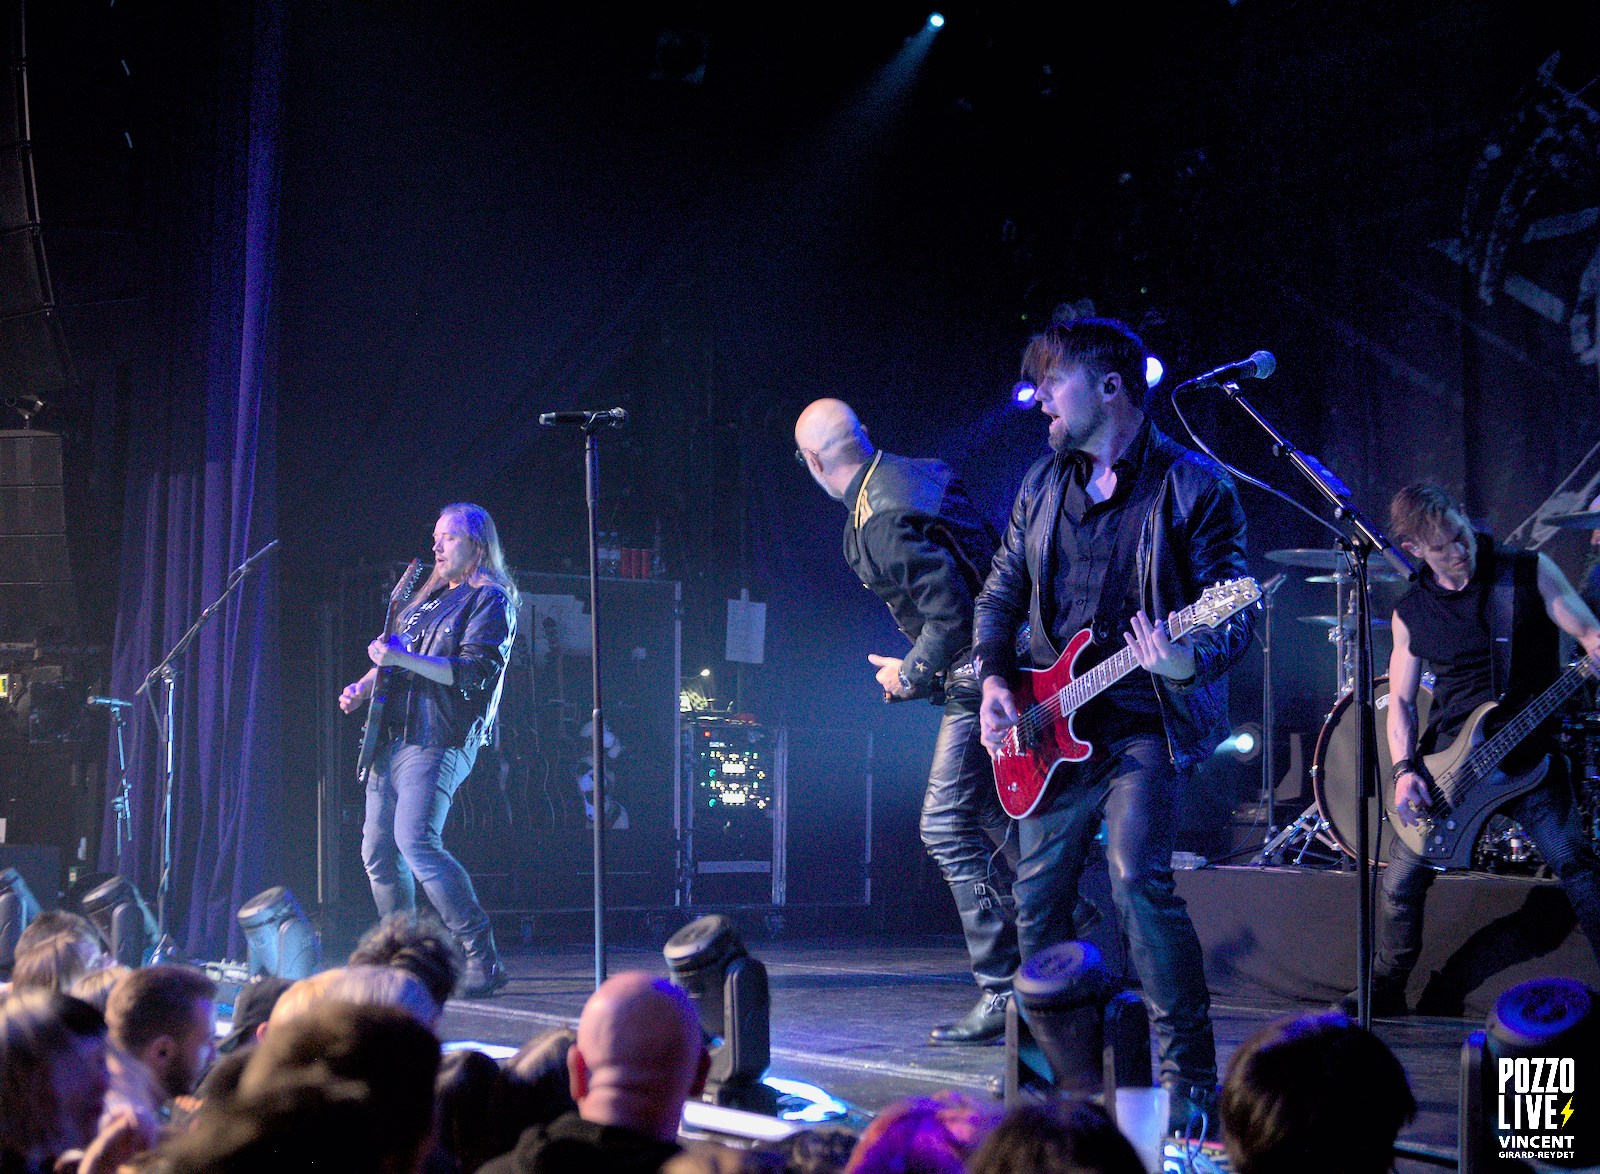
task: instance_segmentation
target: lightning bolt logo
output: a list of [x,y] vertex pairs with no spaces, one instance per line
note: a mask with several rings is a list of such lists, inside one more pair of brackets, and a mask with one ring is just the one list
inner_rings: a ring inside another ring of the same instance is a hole
[[1572,1114],[1572,1098],[1570,1097],[1562,1111],[1562,1126],[1564,1127]]

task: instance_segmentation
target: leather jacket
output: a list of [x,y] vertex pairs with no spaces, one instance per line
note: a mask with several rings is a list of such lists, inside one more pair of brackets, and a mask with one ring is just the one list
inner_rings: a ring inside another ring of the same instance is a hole
[[862,583],[885,602],[901,631],[913,644],[903,657],[901,681],[916,697],[939,696],[945,675],[967,662],[972,639],[972,606],[998,541],[994,526],[976,510],[959,478],[947,464],[937,460],[907,458],[881,451],[857,473],[842,498],[850,513],[843,535],[844,556]]
[[[1247,575],[1244,515],[1231,480],[1212,460],[1178,445],[1151,424],[1144,459],[1160,454],[1172,461],[1142,519],[1135,565],[1144,612],[1157,620],[1196,601],[1206,586]],[[1035,463],[1025,476],[988,577],[975,606],[975,652],[980,678],[995,674],[1014,680],[1017,667],[1016,634],[1023,623],[1030,623],[1030,667],[1049,667],[1058,655],[1049,642],[1054,606],[1053,592],[1039,588],[1054,581],[1056,553],[1055,536],[1066,478],[1071,475],[1072,461],[1066,454],[1051,453]],[[1184,771],[1211,753],[1228,734],[1227,672],[1247,650],[1254,624],[1253,609],[1245,609],[1214,629],[1198,628],[1189,639],[1195,659],[1195,679],[1184,684],[1147,673],[1158,697],[1172,762]],[[1120,646],[1121,633],[1108,633],[1112,648]]]
[[420,746],[477,748],[489,741],[516,629],[516,612],[504,591],[498,586],[465,584],[441,594],[409,614],[398,633],[409,653],[450,659],[454,681],[449,687],[403,670],[384,711],[385,726],[407,743]]

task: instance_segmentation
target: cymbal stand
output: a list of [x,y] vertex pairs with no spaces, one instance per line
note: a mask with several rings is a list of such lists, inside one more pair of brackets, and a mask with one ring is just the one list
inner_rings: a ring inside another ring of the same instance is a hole
[[118,793],[111,803],[116,816],[115,835],[115,849],[120,873],[124,845],[132,841],[131,816],[131,785],[128,774],[125,754],[124,735],[126,720],[123,714],[123,704],[119,703],[110,707],[110,715],[116,738],[119,781]]

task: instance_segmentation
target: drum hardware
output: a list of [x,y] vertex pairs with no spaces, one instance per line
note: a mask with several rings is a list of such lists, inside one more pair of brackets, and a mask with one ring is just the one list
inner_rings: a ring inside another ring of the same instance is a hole
[[[1341,852],[1354,860],[1357,818],[1356,796],[1359,789],[1358,768],[1358,732],[1353,692],[1344,692],[1323,722],[1314,751],[1311,773],[1315,802]],[[1388,680],[1386,675],[1374,678],[1375,703],[1379,725],[1377,740],[1379,786],[1387,786],[1392,772],[1392,757],[1382,728],[1388,705]],[[1380,834],[1384,817],[1382,800],[1376,797],[1369,799],[1369,826],[1374,829],[1377,859],[1381,862],[1387,859],[1388,838]],[[1418,688],[1417,707],[1419,728],[1425,728],[1432,701],[1433,674],[1424,674]]]
[[[1317,615],[1303,615],[1296,618],[1302,623],[1329,628],[1342,627],[1347,633],[1355,630],[1356,619],[1348,614],[1342,617],[1329,614],[1319,614]],[[1379,618],[1373,618],[1372,625],[1375,630],[1388,629],[1391,625],[1390,621]],[[1331,642],[1334,638],[1330,631],[1329,639]]]
[[1506,816],[1496,814],[1485,825],[1474,848],[1473,863],[1474,870],[1500,874],[1534,874],[1544,866],[1543,858],[1521,824]]
[[1299,848],[1291,863],[1295,866],[1302,866],[1313,844],[1319,842],[1344,857],[1345,853],[1342,847],[1332,836],[1329,824],[1323,817],[1315,802],[1301,812],[1298,818],[1268,841],[1251,861],[1252,866],[1259,867],[1280,863],[1278,856],[1290,845],[1299,842]]

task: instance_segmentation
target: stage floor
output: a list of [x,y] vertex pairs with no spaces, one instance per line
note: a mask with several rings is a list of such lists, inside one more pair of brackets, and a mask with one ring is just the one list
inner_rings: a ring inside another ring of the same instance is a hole
[[[748,944],[768,968],[772,1003],[772,1075],[811,1082],[869,1115],[901,1097],[952,1089],[981,1098],[991,1097],[991,1083],[1002,1073],[1001,1047],[939,1048],[925,1043],[929,1026],[959,1018],[976,998],[959,937],[903,938],[888,945],[860,939],[802,939]],[[513,950],[505,959],[514,981],[491,1001],[450,1003],[442,1027],[445,1038],[515,1046],[550,1026],[572,1025],[593,985],[593,957],[585,946]],[[1450,1018],[1414,1017],[1374,1024],[1377,1032],[1396,1053],[1409,1075],[1421,1112],[1405,1138],[1429,1146],[1455,1148],[1459,1049],[1466,1034],[1482,1022]],[[1213,1015],[1222,1065],[1244,1038],[1285,1009],[1213,1003]],[[626,946],[610,950],[609,973],[635,968],[666,974],[660,951]]]

